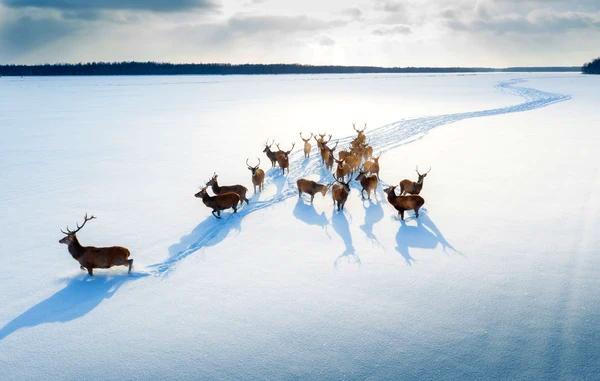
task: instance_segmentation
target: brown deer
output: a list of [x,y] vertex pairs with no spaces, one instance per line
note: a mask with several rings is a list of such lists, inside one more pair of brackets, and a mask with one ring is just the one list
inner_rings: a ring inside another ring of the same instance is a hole
[[404,211],[409,210],[414,210],[416,219],[419,215],[418,211],[424,203],[424,199],[420,196],[416,195],[402,196],[397,196],[395,193],[395,188],[398,186],[391,186],[383,190],[387,195],[387,199],[390,204],[397,210],[402,220],[404,220]]
[[206,184],[206,187],[211,186],[212,191],[216,195],[232,192],[238,194],[240,199],[242,203],[244,202],[249,203],[249,200],[246,198],[247,188],[241,185],[219,186],[218,181],[218,176],[215,172],[213,176]]
[[271,150],[271,146],[274,144],[274,140],[270,145],[267,140],[267,142],[265,142],[265,147],[263,150],[263,151],[271,162],[272,166],[272,168],[275,167],[277,162],[276,157],[276,152]]
[[361,193],[361,197],[364,201],[364,192],[366,191],[368,196],[368,200],[371,200],[370,197],[372,191],[375,194],[378,183],[378,178],[374,175],[367,175],[368,172],[364,171],[360,171],[359,175],[356,178],[357,181],[359,181],[362,187]]
[[355,172],[359,168],[361,160],[359,155],[355,153],[352,153],[346,157],[344,161],[347,163],[351,170],[351,172]]
[[344,181],[345,179],[352,171],[351,167],[340,157],[340,159],[334,159],[337,164],[335,175],[336,180]]
[[311,138],[312,140],[313,134],[311,133],[309,138],[305,139],[302,135],[302,132],[300,132],[300,136],[304,143],[303,152],[304,150],[304,156],[305,158],[309,158],[312,147],[309,141],[310,141]]
[[258,157],[258,163],[256,166],[252,166],[248,163],[248,159],[246,159],[246,164],[248,169],[251,171],[252,175],[253,190],[256,194],[256,187],[258,187],[260,192],[261,190],[262,192],[264,183],[265,173],[262,169],[259,168],[260,164],[260,160]]
[[337,210],[339,211],[343,210],[344,206],[346,202],[351,189],[348,181],[347,183],[336,180],[336,183],[332,187],[332,196],[334,203],[334,209],[337,203]]
[[329,152],[327,148],[327,144],[328,144],[332,137],[331,133],[328,140],[325,140],[325,134],[319,134],[319,138],[315,137],[314,137],[318,147],[320,151],[320,153],[322,160],[322,164],[325,164],[328,158]]
[[327,157],[325,162],[326,168],[330,171],[332,170],[334,161],[334,152],[337,147],[338,143],[337,141],[335,145],[333,148],[329,148],[326,144],[324,146],[327,151]]
[[376,157],[373,157],[368,161],[364,163],[363,167],[364,171],[370,174],[375,174],[379,179],[379,173],[380,169],[379,164],[379,159],[381,155],[380,155]]
[[220,194],[214,196],[210,196],[207,191],[207,187],[205,185],[199,192],[195,194],[195,197],[201,198],[204,204],[208,207],[212,209],[213,216],[220,219],[221,217],[221,211],[231,208],[237,213],[237,206],[240,201],[240,196],[236,193],[232,192],[228,192]]
[[424,179],[430,171],[431,167],[429,169],[426,173],[422,174],[419,171],[417,165],[416,170],[418,175],[418,179],[416,183],[410,180],[406,179],[403,180],[399,183],[401,191],[401,195],[410,194],[419,195],[422,189],[423,185],[423,181]]
[[277,147],[279,151],[277,151],[277,160],[278,164],[282,170],[282,174],[285,174],[286,170],[289,174],[289,155],[293,149],[295,145],[295,143],[293,143],[291,148],[289,151],[285,151],[280,149],[279,144],[277,144]]
[[311,205],[313,202],[315,194],[320,192],[324,198],[330,185],[326,185],[318,183],[314,181],[306,179],[298,179],[297,183],[299,198],[301,197],[303,193],[309,194],[311,197]]
[[357,133],[357,137],[353,140],[356,142],[360,144],[362,144],[364,143],[366,139],[366,134],[365,136],[364,132],[366,129],[367,125],[365,122],[363,129],[361,130],[357,129],[355,125],[355,123],[353,123],[353,128]]
[[93,277],[93,268],[109,268],[115,266],[128,266],[128,273],[130,273],[133,265],[133,259],[129,259],[130,251],[126,248],[117,246],[109,247],[102,247],[82,246],[77,239],[76,235],[85,225],[88,221],[97,218],[86,214],[82,225],[77,224],[76,230],[71,231],[68,226],[66,232],[61,229],[61,232],[66,235],[59,243],[68,245],[68,250],[72,257],[80,263],[80,269],[87,269],[89,275]]

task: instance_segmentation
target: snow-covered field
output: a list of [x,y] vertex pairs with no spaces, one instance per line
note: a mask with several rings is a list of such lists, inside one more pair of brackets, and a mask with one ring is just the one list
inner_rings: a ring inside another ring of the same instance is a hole
[[[558,73],[543,74],[509,73],[468,75],[359,75],[182,77],[0,78],[0,208],[2,268],[0,275],[0,378],[4,380],[43,379],[332,379],[598,379],[600,367],[600,77]],[[327,179],[315,154],[307,161],[294,152],[289,177],[268,170],[267,188],[238,213],[216,220],[194,194],[216,170],[222,183],[242,183],[252,188],[244,159],[261,157],[263,168],[271,167],[261,151],[267,138],[301,150],[298,132],[327,132],[347,144],[352,122],[368,122],[367,134],[381,157],[381,179],[388,184],[415,177],[414,166],[433,167],[424,184],[425,213],[402,224],[380,191],[379,202],[362,202],[355,187],[343,213],[334,212],[330,195],[315,198],[314,208],[297,198],[294,185],[298,176]],[[60,229],[80,221],[86,211],[98,216],[77,235],[84,245],[127,245],[135,258],[135,272],[128,277],[125,267],[99,271],[90,279],[59,243]]]

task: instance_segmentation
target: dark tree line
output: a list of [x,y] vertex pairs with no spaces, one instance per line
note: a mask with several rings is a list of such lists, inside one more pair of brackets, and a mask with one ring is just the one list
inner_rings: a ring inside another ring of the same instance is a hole
[[281,74],[318,74],[341,73],[447,73],[468,72],[515,71],[580,71],[581,67],[517,67],[500,69],[480,67],[386,67],[364,66],[318,66],[294,64],[242,64],[238,65],[219,63],[181,64],[150,62],[94,62],[90,63],[66,64],[20,65],[0,65],[0,76],[57,76],[66,75],[70,76],[81,75],[189,75]]
[[600,74],[600,57],[595,59],[594,60],[583,65],[582,70],[583,74]]

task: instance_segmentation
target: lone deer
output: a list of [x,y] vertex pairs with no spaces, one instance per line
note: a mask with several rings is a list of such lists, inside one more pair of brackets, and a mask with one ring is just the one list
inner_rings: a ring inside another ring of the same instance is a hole
[[68,245],[68,250],[72,257],[80,263],[80,269],[87,269],[89,275],[93,277],[93,268],[109,268],[115,266],[128,266],[128,274],[132,270],[133,259],[129,259],[130,251],[126,248],[117,246],[109,247],[102,247],[82,246],[77,239],[76,235],[85,225],[89,221],[97,217],[84,215],[84,221],[80,227],[78,223],[76,230],[71,231],[68,226],[66,232],[61,229],[61,232],[66,235],[59,243]]
[[297,179],[297,183],[299,198],[301,197],[303,193],[309,194],[311,197],[311,204],[313,203],[314,197],[316,193],[321,193],[324,198],[330,185],[326,185],[318,183],[314,181],[306,179]]
[[418,211],[424,203],[424,199],[420,196],[416,195],[402,196],[397,196],[395,193],[395,188],[398,186],[391,186],[383,190],[387,195],[387,199],[390,204],[397,210],[402,220],[404,220],[404,211],[409,210],[414,210],[416,219],[419,215]]
[[274,141],[270,144],[268,142],[265,142],[265,147],[263,150],[263,151],[271,162],[272,166],[272,168],[276,166],[276,161],[277,163],[276,156],[276,152],[271,150],[271,146],[273,145]]
[[259,168],[260,164],[260,160],[258,157],[258,163],[256,166],[252,166],[248,163],[248,159],[246,159],[246,164],[248,169],[251,171],[252,175],[253,190],[256,194],[256,188],[258,185],[259,191],[262,191],[263,189],[265,173],[262,169]]
[[337,210],[339,211],[343,210],[345,204],[347,200],[348,196],[350,192],[350,186],[348,181],[347,183],[336,180],[336,183],[332,187],[332,196],[334,203],[334,209],[337,203]]
[[282,174],[285,174],[286,170],[289,174],[289,155],[293,149],[295,145],[295,143],[293,143],[291,148],[289,151],[285,151],[280,149],[279,144],[277,144],[277,147],[279,151],[277,151],[277,162],[280,167],[282,170]]
[[231,208],[233,209],[235,214],[237,211],[237,206],[240,201],[240,197],[237,193],[231,192],[222,193],[215,196],[210,196],[207,191],[207,187],[205,185],[199,192],[195,194],[195,197],[201,198],[204,204],[208,207],[212,209],[213,216],[220,219],[221,217],[221,211]]
[[376,175],[367,175],[367,171],[360,171],[359,175],[355,179],[360,182],[362,188],[361,193],[361,197],[364,201],[364,192],[366,191],[368,196],[368,200],[370,200],[371,191],[375,194],[378,183],[378,179]]
[[422,189],[423,185],[423,181],[424,179],[430,171],[431,167],[429,169],[426,173],[423,174],[419,173],[418,167],[417,165],[416,170],[418,177],[418,181],[416,182],[406,179],[403,180],[399,183],[401,191],[401,195],[410,194],[419,195]]
[[311,138],[312,140],[313,134],[311,133],[309,138],[305,139],[302,135],[302,132],[300,132],[300,136],[304,143],[303,152],[304,150],[304,157],[309,159],[311,150],[312,147],[309,141],[310,141]]
[[213,176],[206,184],[206,186],[211,186],[212,191],[216,195],[232,192],[238,194],[240,199],[242,203],[244,202],[249,203],[249,200],[246,198],[247,188],[241,185],[219,186],[218,181],[218,176],[215,172]]
[[363,166],[364,171],[370,174],[375,174],[379,179],[379,170],[380,172],[379,163],[379,159],[381,155],[380,155],[376,157],[372,157],[371,160],[365,162]]

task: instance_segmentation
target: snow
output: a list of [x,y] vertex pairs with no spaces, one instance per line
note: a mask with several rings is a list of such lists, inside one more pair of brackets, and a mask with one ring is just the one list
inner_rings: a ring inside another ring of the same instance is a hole
[[[600,78],[575,74],[504,73],[468,75],[361,75],[174,77],[0,78],[0,197],[4,270],[0,274],[0,365],[4,379],[287,379],[367,379],[596,378],[600,361],[600,312],[599,275],[600,175],[598,165]],[[387,185],[415,176],[414,167],[433,168],[424,185],[425,213],[402,224],[380,191],[379,202],[363,202],[354,187],[344,213],[333,212],[331,196],[316,196],[314,208],[297,198],[294,185],[299,176],[328,179],[315,154],[304,162],[298,132],[329,132],[346,145],[353,121],[368,124],[367,135],[381,157],[381,177]],[[264,140],[275,138],[285,148],[296,142],[289,177],[269,169],[266,189],[239,212],[217,221],[193,194],[216,170],[222,183],[252,184],[244,159],[259,156],[265,169],[270,166],[262,151]],[[127,277],[125,267],[99,271],[89,279],[59,242],[59,228],[79,222],[86,211],[99,217],[77,234],[84,245],[126,245],[133,253],[135,272]]]

